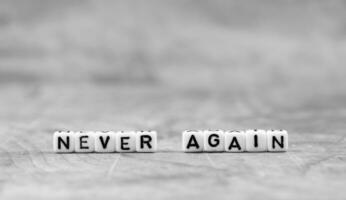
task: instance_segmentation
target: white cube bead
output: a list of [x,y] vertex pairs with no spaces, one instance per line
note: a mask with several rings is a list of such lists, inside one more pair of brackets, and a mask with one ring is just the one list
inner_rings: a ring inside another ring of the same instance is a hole
[[246,148],[246,139],[245,132],[243,131],[226,131],[225,134],[225,151],[228,152],[244,152]]
[[119,152],[135,152],[136,150],[136,133],[133,131],[121,131],[116,133],[116,151]]
[[252,130],[247,130],[246,133],[246,151],[251,152],[260,152],[267,151],[267,135],[265,130],[261,130],[256,129]]
[[204,148],[204,135],[203,131],[193,130],[187,130],[182,133],[182,150],[185,152],[202,152]]
[[115,152],[115,147],[116,133],[112,131],[103,132],[99,131],[98,130],[95,134],[95,152],[105,152],[103,153]]
[[95,145],[94,136],[94,132],[89,131],[85,132],[79,131],[80,132],[75,132],[75,152],[80,153],[87,153],[94,152],[94,143]]
[[225,147],[224,146],[224,131],[220,130],[208,130],[204,131],[204,151],[211,152],[220,152],[224,151]]
[[70,153],[74,152],[74,145],[75,147],[74,140],[74,133],[70,131],[56,131],[53,136],[53,148],[54,152],[61,153]]
[[267,132],[267,139],[268,151],[273,152],[287,151],[288,147],[288,134],[286,130],[270,130],[268,131]]
[[140,131],[136,132],[136,151],[139,152],[155,152],[157,149],[157,132],[155,131]]

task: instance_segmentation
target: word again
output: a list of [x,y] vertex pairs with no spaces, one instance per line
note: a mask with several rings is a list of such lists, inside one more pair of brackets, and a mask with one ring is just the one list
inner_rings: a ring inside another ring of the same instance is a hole
[[184,131],[182,134],[182,148],[184,152],[263,152],[267,151],[272,152],[282,152],[287,151],[288,147],[288,136],[287,131],[283,130],[267,130],[269,131],[262,130],[252,129],[254,130],[240,131],[230,131],[214,130],[216,131],[208,130],[203,131],[201,130],[194,130]]
[[70,153],[74,152],[79,153],[89,153],[94,152],[99,153],[122,152],[155,152],[157,149],[157,135],[156,131],[126,131],[112,132],[114,131],[100,132],[101,131],[94,132],[90,131],[86,132],[78,131],[80,132],[66,131],[58,131],[54,133],[53,140],[53,148],[55,152],[60,153]]

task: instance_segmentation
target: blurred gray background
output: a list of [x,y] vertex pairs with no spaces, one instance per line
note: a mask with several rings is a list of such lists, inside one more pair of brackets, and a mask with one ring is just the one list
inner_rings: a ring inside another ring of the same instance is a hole
[[[228,199],[232,196],[239,199],[290,199],[294,198],[315,199],[342,199],[346,194],[344,189],[346,177],[345,131],[346,109],[346,1],[251,0],[239,1],[214,0],[142,1],[112,1],[52,0],[6,1],[0,2],[0,137],[0,199],[6,199],[111,198],[123,199],[136,198],[144,199],[211,198]],[[279,128],[288,129],[290,137],[290,151],[283,154],[180,154],[181,130],[192,129],[216,128],[221,129]],[[154,154],[52,154],[52,132],[58,129],[81,130],[122,130],[155,129],[159,131],[159,152]]]

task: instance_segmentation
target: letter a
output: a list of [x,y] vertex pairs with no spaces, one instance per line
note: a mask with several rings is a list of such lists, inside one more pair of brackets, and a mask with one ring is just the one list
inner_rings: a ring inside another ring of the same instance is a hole
[[191,135],[191,136],[187,145],[187,149],[189,149],[191,147],[196,147],[194,148],[199,149],[199,145],[194,135]]

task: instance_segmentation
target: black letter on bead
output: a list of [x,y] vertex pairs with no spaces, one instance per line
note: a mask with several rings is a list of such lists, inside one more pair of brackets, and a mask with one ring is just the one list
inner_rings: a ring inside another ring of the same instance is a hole
[[124,147],[124,145],[128,145],[129,143],[128,142],[124,142],[124,140],[127,140],[131,138],[129,137],[122,137],[120,138],[121,142],[121,149],[124,150],[130,150],[130,148],[128,147]]
[[103,148],[106,149],[109,141],[110,140],[110,136],[107,136],[105,142],[102,136],[99,136],[99,138]]
[[191,147],[196,147],[196,149],[199,149],[199,145],[195,137],[195,135],[191,135],[190,139],[187,145],[187,149],[189,149]]
[[78,139],[80,139],[80,149],[89,149],[89,147],[88,146],[84,146],[81,144],[86,143],[88,142],[82,139],[86,139],[90,136],[85,135],[83,136],[82,136]]
[[142,135],[141,134],[140,139],[141,148],[144,148],[144,144],[148,144],[147,145],[150,150],[152,147],[153,146],[149,143],[152,141],[152,137],[149,135]]
[[67,149],[69,149],[70,143],[70,138],[68,135],[66,138],[66,142],[60,137],[58,137],[58,149],[61,149],[61,142],[65,147]]
[[254,138],[254,147],[258,147],[258,135],[255,135]]
[[282,148],[284,148],[284,136],[281,136],[280,139],[280,143],[274,135],[273,137],[272,144],[272,148],[275,149],[275,142]]
[[[215,147],[219,145],[220,141],[219,139],[219,135],[215,134],[211,134],[208,138],[208,142],[211,147]],[[212,137],[216,137],[214,140],[215,143],[212,143]]]
[[241,148],[236,137],[233,137],[229,147],[228,149],[231,150],[233,148],[238,148],[238,150],[241,150]]

